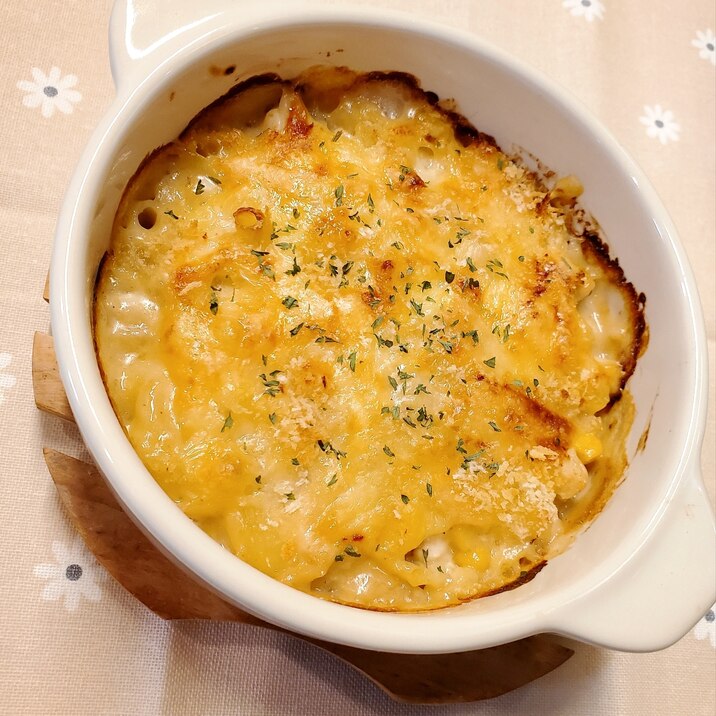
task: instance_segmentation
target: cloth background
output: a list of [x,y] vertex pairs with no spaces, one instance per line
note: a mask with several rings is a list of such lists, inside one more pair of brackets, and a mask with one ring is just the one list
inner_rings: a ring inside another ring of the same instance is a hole
[[[106,49],[110,0],[37,0],[31,4],[0,0],[0,98],[0,531],[0,714],[368,714],[453,716],[503,714],[681,714],[713,716],[716,711],[716,625],[711,612],[675,646],[654,655],[629,655],[576,644],[576,655],[560,669],[521,690],[482,704],[425,708],[396,704],[350,668],[306,643],[284,635],[242,625],[163,622],[130,597],[86,553],[65,518],[42,459],[41,448],[47,445],[80,457],[87,457],[74,427],[37,412],[33,403],[30,364],[33,331],[48,331],[49,310],[40,297],[50,256],[53,231],[62,196],[81,150],[114,95]],[[715,180],[715,8],[712,0],[491,0],[352,0],[353,5],[387,5],[473,31],[567,87],[597,116],[644,168],[675,222],[696,273],[707,322],[711,367],[709,424],[703,452],[703,471],[714,498]],[[66,566],[80,565],[80,578]],[[55,97],[42,91],[54,85]]]

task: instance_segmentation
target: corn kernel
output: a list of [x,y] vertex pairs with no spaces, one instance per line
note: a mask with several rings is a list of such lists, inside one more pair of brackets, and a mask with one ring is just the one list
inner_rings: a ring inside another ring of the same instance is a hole
[[600,439],[592,433],[583,433],[578,435],[574,441],[573,446],[580,461],[586,465],[592,462],[602,455],[602,444]]

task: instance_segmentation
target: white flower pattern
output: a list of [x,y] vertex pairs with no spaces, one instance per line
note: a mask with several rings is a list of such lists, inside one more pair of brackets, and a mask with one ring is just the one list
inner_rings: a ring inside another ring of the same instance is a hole
[[697,30],[696,34],[696,39],[692,40],[691,44],[699,50],[699,57],[706,60],[710,61],[712,65],[716,65],[716,37],[711,29],[708,29],[702,32]]
[[578,17],[582,17],[590,23],[595,19],[603,19],[603,15],[605,10],[604,4],[599,0],[563,0],[563,7],[569,10],[571,15]]
[[63,600],[65,609],[70,612],[76,611],[82,598],[97,603],[101,598],[102,594],[99,584],[106,578],[106,574],[87,550],[79,536],[75,536],[69,545],[60,541],[52,541],[52,552],[56,563],[46,563],[35,565],[34,575],[47,581],[41,593],[42,599],[48,601]]
[[16,378],[8,372],[3,372],[9,367],[12,362],[12,356],[8,353],[0,353],[0,406],[6,401],[5,392],[13,388],[16,382]]
[[26,93],[23,99],[23,103],[26,107],[33,108],[40,107],[42,115],[47,118],[52,117],[56,109],[65,114],[72,113],[74,104],[82,99],[81,93],[73,88],[79,80],[75,75],[69,74],[63,77],[59,68],[53,66],[47,76],[39,68],[32,68],[31,72],[34,81],[21,80],[17,83],[17,87]]
[[676,122],[672,111],[663,109],[659,104],[652,106],[644,106],[644,114],[640,118],[640,122],[646,126],[646,133],[651,138],[658,138],[661,144],[666,144],[670,141],[678,141],[681,129],[680,125]]
[[701,620],[695,625],[693,632],[696,639],[701,640],[708,638],[713,648],[716,649],[716,604],[714,604],[711,609],[709,609]]

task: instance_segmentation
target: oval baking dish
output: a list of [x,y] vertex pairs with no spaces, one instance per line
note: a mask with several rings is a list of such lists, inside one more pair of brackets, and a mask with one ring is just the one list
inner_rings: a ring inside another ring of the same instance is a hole
[[[694,282],[671,223],[642,174],[608,134],[569,97],[495,49],[454,30],[385,12],[298,9],[251,16],[218,2],[211,16],[184,2],[175,3],[172,17],[152,18],[150,4],[128,0],[115,5],[110,40],[118,96],[80,161],[58,221],[51,273],[52,325],[60,370],[78,426],[98,466],[131,516],[169,556],[228,600],[269,621],[313,637],[376,650],[423,653],[468,650],[507,642],[535,633],[553,631],[621,650],[654,650],[668,645],[684,634],[714,601],[714,520],[699,474],[699,450],[704,428],[707,386],[704,332]],[[625,479],[599,517],[568,551],[551,561],[533,580],[517,589],[435,612],[414,614],[378,613],[323,601],[275,581],[232,556],[186,517],[156,484],[131,447],[114,414],[98,370],[90,322],[92,295],[98,264],[107,247],[112,221],[125,185],[147,154],[176,137],[197,113],[243,79],[269,71],[290,77],[315,64],[345,65],[358,71],[399,70],[418,76],[425,88],[455,99],[462,114],[506,149],[523,146],[561,175],[575,174],[585,186],[583,205],[598,218],[611,247],[630,280],[648,296],[649,346],[629,384],[638,411],[627,447],[631,463]]]

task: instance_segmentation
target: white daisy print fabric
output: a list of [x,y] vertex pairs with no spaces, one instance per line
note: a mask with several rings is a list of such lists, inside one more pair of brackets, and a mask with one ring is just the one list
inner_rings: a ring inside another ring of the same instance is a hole
[[716,648],[716,603],[704,616],[697,624],[694,628],[693,632],[696,639],[701,640],[708,639],[715,650]]
[[48,601],[61,601],[68,612],[75,612],[83,599],[97,603],[101,598],[102,594],[99,584],[106,578],[106,574],[86,549],[80,537],[76,536],[69,544],[59,541],[52,541],[52,552],[55,562],[35,565],[34,575],[47,581],[41,592],[42,599]]
[[672,111],[664,109],[659,104],[652,106],[644,106],[644,114],[640,118],[640,122],[646,126],[646,133],[651,138],[657,138],[663,144],[678,141],[681,129],[680,125],[676,121]]
[[563,7],[569,10],[571,15],[583,18],[591,23],[594,19],[602,19],[605,11],[605,7],[601,0],[563,0]]
[[73,88],[78,84],[78,79],[75,75],[69,74],[63,76],[59,68],[53,66],[47,76],[39,68],[32,68],[31,73],[34,81],[21,80],[17,83],[17,87],[26,93],[22,101],[25,106],[31,108],[40,108],[42,115],[47,118],[52,117],[56,110],[65,114],[71,114],[73,110],[73,105],[79,102],[82,98],[81,93]]
[[6,401],[6,392],[13,388],[16,382],[16,378],[8,370],[12,362],[12,356],[8,353],[2,352],[4,353],[0,353],[0,406]]
[[699,57],[706,60],[710,61],[712,65],[716,65],[716,37],[711,29],[708,29],[702,32],[697,30],[696,38],[692,40],[691,44],[699,50]]

